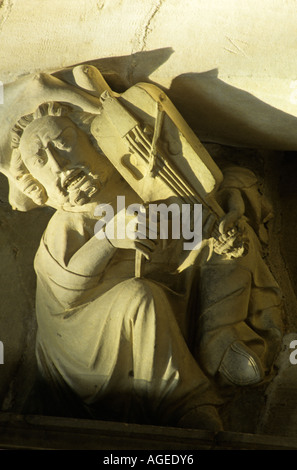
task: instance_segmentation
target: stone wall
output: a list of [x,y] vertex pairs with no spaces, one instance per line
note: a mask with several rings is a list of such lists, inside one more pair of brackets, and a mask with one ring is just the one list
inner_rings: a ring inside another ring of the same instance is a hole
[[34,256],[39,244],[40,238],[50,215],[48,210],[38,210],[27,213],[23,213],[12,210],[7,199],[8,188],[6,178],[2,175],[0,179],[0,254],[1,265],[0,274],[0,338],[4,346],[4,363],[0,370],[0,400],[2,409],[14,409],[20,411],[31,389],[35,374],[35,361],[34,348],[36,328],[35,317],[35,292],[36,282],[33,264]]
[[296,149],[297,141],[295,129],[297,112],[295,53],[296,29],[296,4],[294,0],[238,0],[235,7],[231,0],[192,1],[164,0],[84,0],[77,2],[66,0],[29,0],[22,2],[3,0],[0,12],[0,80],[7,83],[23,75],[40,71],[52,71],[83,62],[98,61],[103,72],[119,79],[124,87],[148,79],[167,89],[186,118],[203,139],[207,139],[251,146],[268,146],[280,149]]
[[[215,158],[226,157],[255,171],[264,183],[264,191],[273,203],[276,215],[269,227],[271,237],[267,260],[283,291],[285,308],[286,332],[292,338],[297,330],[296,300],[297,256],[295,241],[296,213],[296,193],[295,188],[297,137],[296,131],[297,113],[295,53],[297,10],[295,1],[253,0],[233,2],[226,0],[196,1],[160,0],[83,0],[74,3],[69,0],[29,0],[22,2],[2,0],[0,11],[0,79],[5,85],[24,75],[43,71],[54,72],[71,65],[86,62],[98,65],[111,87],[120,92],[138,81],[151,81],[164,88],[182,114]],[[33,268],[33,259],[42,233],[51,214],[49,210],[37,210],[27,213],[13,212],[7,201],[7,184],[4,176],[0,180],[0,340],[4,343],[5,367],[0,365],[0,403],[3,411],[21,411],[35,373],[34,338],[36,329],[34,311],[35,276]],[[272,385],[270,409],[266,409],[264,390],[239,393],[228,415],[227,426],[236,431],[286,434],[287,425],[280,410],[286,398],[278,396],[279,382]],[[280,368],[284,371],[288,355],[288,344],[285,340]],[[289,387],[297,381],[295,369],[290,368]],[[291,416],[290,435],[296,435],[295,418]],[[270,413],[271,409],[275,410],[273,420]],[[262,420],[258,429],[260,414]]]

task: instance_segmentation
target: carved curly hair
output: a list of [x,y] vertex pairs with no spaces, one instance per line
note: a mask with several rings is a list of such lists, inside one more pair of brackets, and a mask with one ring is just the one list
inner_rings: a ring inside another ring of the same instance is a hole
[[[95,115],[84,111],[77,111],[70,106],[59,102],[45,102],[38,107],[35,112],[22,117],[14,126],[11,131],[11,144],[12,152],[10,164],[10,173],[17,187],[24,195],[28,197],[36,204],[40,206],[45,204],[48,198],[46,191],[42,184],[33,177],[23,161],[20,149],[20,142],[24,131],[33,121],[47,116],[60,117],[67,117],[89,137],[90,142],[96,150],[104,159],[104,168],[102,167],[102,178],[108,171],[107,169],[110,165],[92,134],[90,128]],[[98,181],[102,183],[99,177]]]
[[15,178],[18,188],[26,195],[32,199],[35,204],[40,205],[44,205],[47,200],[47,195],[43,186],[30,173],[23,161],[19,147],[22,136],[24,131],[34,120],[39,119],[45,116],[54,116],[59,117],[64,116],[68,116],[72,110],[70,107],[56,102],[46,102],[39,106],[36,111],[28,115],[22,117],[14,126],[11,132],[11,141],[12,153],[10,165],[10,169],[11,175]]

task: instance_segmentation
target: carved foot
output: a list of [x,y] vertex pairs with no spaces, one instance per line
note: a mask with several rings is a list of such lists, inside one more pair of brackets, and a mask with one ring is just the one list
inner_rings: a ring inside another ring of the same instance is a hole
[[218,370],[219,379],[222,384],[229,385],[234,385],[245,386],[260,383],[264,377],[264,373],[262,365],[256,354],[252,351],[243,343],[239,341],[234,341],[227,349],[224,355]]

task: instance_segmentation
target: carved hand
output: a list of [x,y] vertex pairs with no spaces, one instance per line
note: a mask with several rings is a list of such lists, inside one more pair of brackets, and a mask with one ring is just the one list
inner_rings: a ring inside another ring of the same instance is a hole
[[224,191],[224,196],[226,209],[226,214],[221,220],[219,224],[219,231],[223,237],[224,236],[233,233],[233,229],[235,228],[239,231],[241,231],[242,225],[242,218],[244,214],[245,210],[245,206],[240,191],[237,189],[232,188]]
[[218,229],[218,233],[215,237],[214,251],[218,254],[227,256],[229,258],[236,258],[241,256],[248,251],[248,241],[245,234],[244,214],[245,210],[245,205],[240,191],[235,188],[228,188],[221,191],[219,195],[220,202],[227,214],[219,221]]
[[[138,251],[148,260],[150,260],[152,255],[159,243],[155,227],[149,226],[146,216],[141,216],[136,217],[131,215],[127,215],[125,209],[116,214],[115,216],[106,226],[105,235],[113,247],[123,249],[132,249]],[[121,236],[117,236],[120,232]]]

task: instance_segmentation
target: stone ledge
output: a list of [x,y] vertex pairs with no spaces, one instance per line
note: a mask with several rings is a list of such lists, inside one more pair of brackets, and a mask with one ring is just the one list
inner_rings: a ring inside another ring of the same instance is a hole
[[297,450],[297,439],[278,436],[237,433],[224,431],[216,433],[210,431],[132,424],[85,420],[78,419],[15,414],[3,412],[0,415],[0,449],[23,450],[175,450]]

